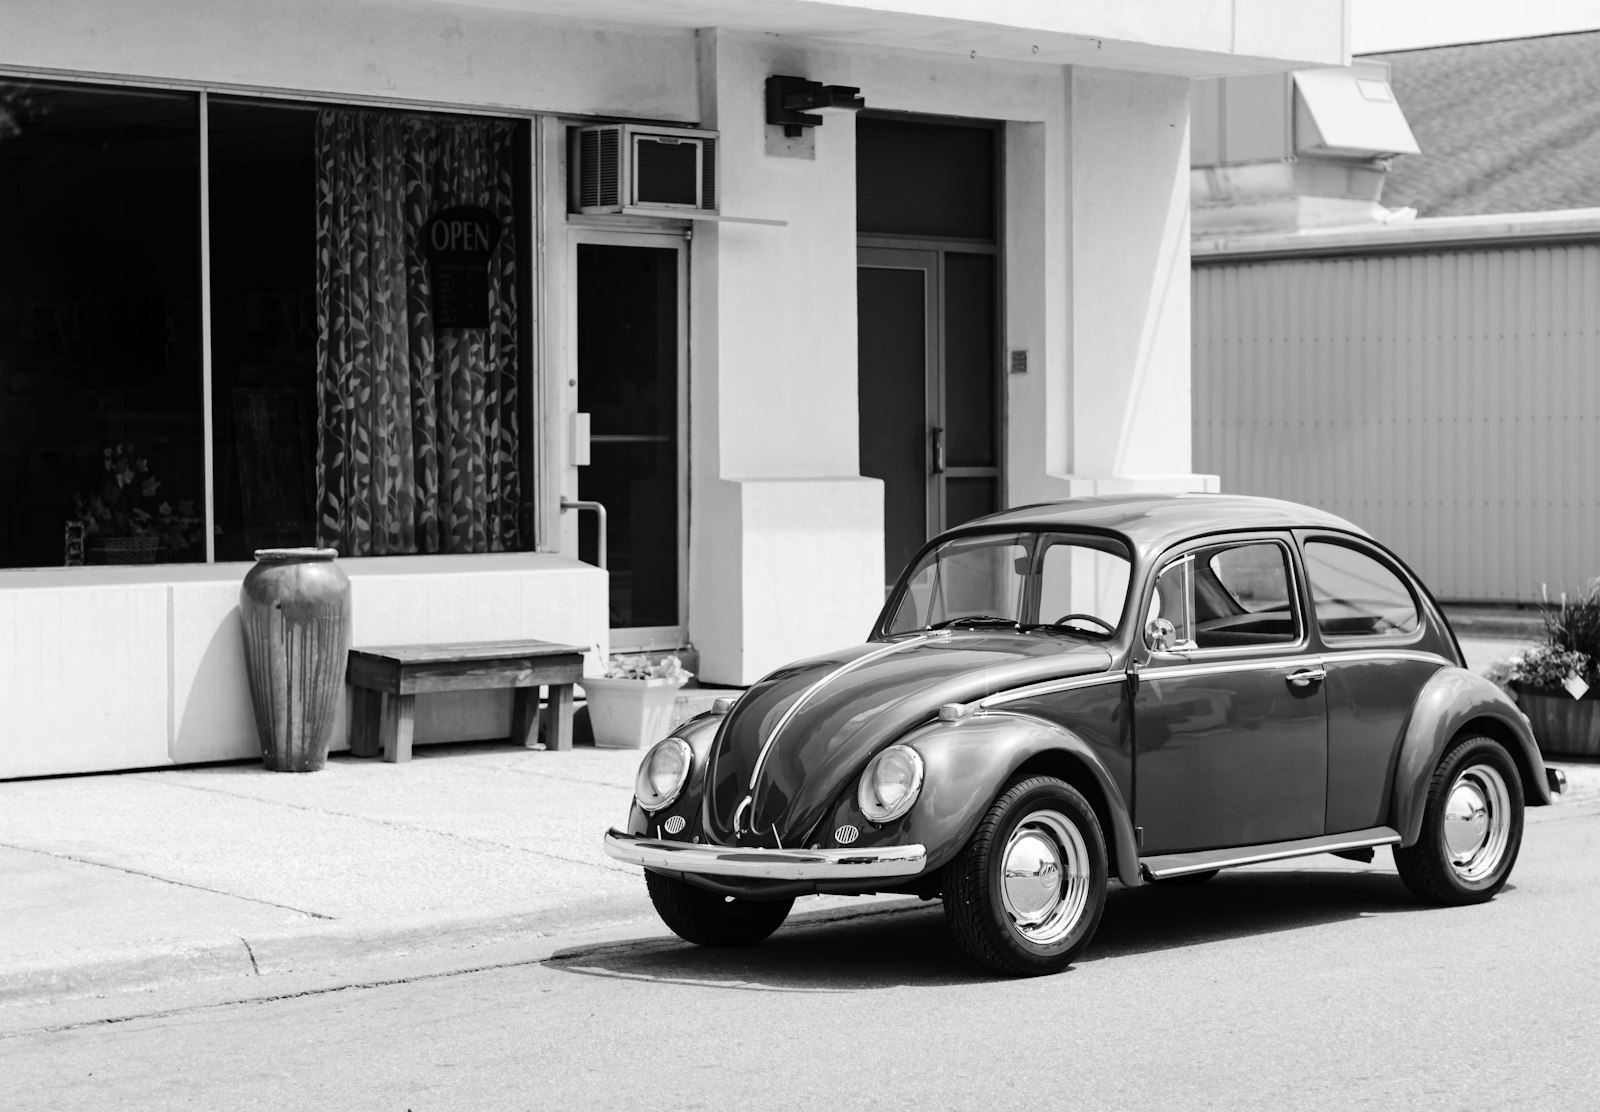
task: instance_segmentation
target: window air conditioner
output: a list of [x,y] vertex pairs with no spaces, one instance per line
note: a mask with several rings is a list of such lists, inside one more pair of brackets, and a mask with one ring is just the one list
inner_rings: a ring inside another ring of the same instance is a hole
[[571,208],[584,214],[649,212],[716,215],[718,192],[717,133],[692,129],[623,124],[578,127],[569,170]]

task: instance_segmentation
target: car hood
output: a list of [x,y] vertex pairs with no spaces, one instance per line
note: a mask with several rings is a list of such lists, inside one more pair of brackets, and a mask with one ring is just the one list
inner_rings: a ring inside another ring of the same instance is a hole
[[707,769],[704,825],[719,843],[792,847],[804,844],[841,789],[860,772],[869,758],[914,726],[933,718],[942,703],[970,701],[1027,683],[1106,671],[1113,656],[1101,645],[1081,644],[1054,633],[938,631],[871,643],[799,661],[766,676],[738,699],[712,746]]

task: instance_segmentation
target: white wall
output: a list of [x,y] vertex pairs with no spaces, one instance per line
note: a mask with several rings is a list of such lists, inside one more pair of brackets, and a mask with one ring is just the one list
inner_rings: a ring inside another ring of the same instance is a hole
[[[714,31],[701,33],[702,120],[722,133],[724,213],[788,221],[784,228],[724,224],[696,231],[693,247],[691,629],[705,679],[746,683],[795,657],[861,641],[882,603],[882,487],[859,476],[856,345],[854,117],[832,112],[804,143],[785,144],[779,128],[766,126],[760,88],[775,72],[860,87],[872,108],[1036,122],[1059,143],[1064,132],[1066,71],[1055,67],[853,49],[820,42]],[[1065,235],[1057,232],[1053,247],[1034,262],[1057,273],[1056,304],[1035,297],[1026,326],[1044,335],[1063,302]]]
[[694,31],[534,18],[513,12],[429,2],[387,3],[377,0],[229,0],[196,4],[193,0],[6,0],[0,27],[0,66],[209,83],[213,85],[541,111],[692,121],[697,113]]
[[[787,226],[696,225],[691,256],[691,388],[690,630],[707,680],[744,683],[796,656],[860,641],[882,600],[882,485],[860,476],[857,446],[854,117],[833,112],[805,143],[788,143],[763,121],[762,81],[776,72],[860,87],[873,108],[1007,121],[1006,348],[1030,350],[1030,373],[1007,378],[1007,475],[1012,503],[1097,491],[1207,487],[1188,462],[1187,79],[1094,68],[826,42],[758,33],[582,23],[464,4],[362,0],[75,0],[9,0],[0,41],[0,67],[503,110],[691,121],[722,131],[723,211],[787,221]],[[1,630],[33,629],[0,650],[0,699],[28,693],[23,746],[0,739],[0,757],[42,771],[54,759],[27,755],[72,746],[83,769],[238,751],[238,688],[215,678],[232,672],[226,575],[202,587],[114,581],[104,603],[130,614],[94,638],[74,586],[26,596],[0,577]],[[1321,23],[1343,0],[1268,9],[1261,0],[1170,7],[1102,1],[1073,8],[1064,35],[1091,19],[1136,43],[1186,37],[1188,45],[1120,51],[1124,64],[1171,65],[1176,54],[1225,61],[1248,49],[1329,50]],[[482,585],[445,571],[396,587],[386,571],[361,586],[357,608],[401,622],[387,637],[493,636],[501,611],[457,622]],[[71,705],[76,680],[60,666],[23,669],[36,691],[6,677],[9,657],[88,661],[91,673],[119,676],[134,645],[154,654],[94,697]],[[580,581],[555,578],[530,591],[584,615],[574,629],[605,630],[603,579],[595,572]],[[545,392],[545,476],[555,473],[566,393]],[[1059,23],[1067,9],[1028,3],[1005,18]],[[903,14],[946,17],[943,1],[900,5]],[[138,721],[113,742],[102,727],[116,714]],[[417,598],[457,600],[417,612]],[[483,596],[507,606],[509,585]],[[545,229],[562,220],[557,194]],[[59,610],[62,630],[40,633]]]
[[1008,347],[1030,350],[1030,373],[1008,376],[1008,499],[1014,504],[1085,494],[1215,489],[1215,476],[1192,473],[1189,430],[1188,157],[1188,80],[1075,66],[1060,94],[1063,122],[1058,126],[1008,128]]
[[1445,232],[1454,221],[1423,221],[1385,228],[1390,248],[1323,258],[1214,259],[1194,269],[1196,455],[1220,474],[1225,490],[1304,501],[1344,516],[1396,549],[1440,599],[1535,601],[1546,584],[1552,597],[1579,588],[1600,572],[1600,248],[1600,210],[1587,212],[1585,242],[1471,245],[1469,229],[1455,228],[1456,250],[1420,241],[1423,228]]
[[[205,566],[5,572],[0,580],[0,778],[158,766],[250,757],[260,753],[247,687],[237,603],[246,563]],[[606,605],[605,578],[597,569],[558,556],[526,555],[340,560],[352,581],[353,640],[356,646],[428,641],[532,638],[591,646],[585,670],[595,673],[603,664]],[[492,739],[509,735],[509,693],[469,693],[418,698],[417,741]],[[341,716],[332,747],[346,748],[346,733]]]

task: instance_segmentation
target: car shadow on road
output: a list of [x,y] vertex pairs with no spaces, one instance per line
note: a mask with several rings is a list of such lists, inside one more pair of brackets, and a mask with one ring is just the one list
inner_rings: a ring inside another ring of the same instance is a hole
[[[738,949],[708,949],[658,937],[571,948],[554,954],[545,964],[550,969],[582,975],[745,991],[790,992],[849,992],[905,986],[938,987],[978,983],[998,978],[964,958],[948,935],[939,902],[917,903],[909,901],[796,917],[760,946]],[[1113,961],[1138,955],[1382,915],[1424,910],[1391,871],[1318,869],[1237,870],[1200,885],[1148,885],[1132,890],[1113,885],[1098,933],[1081,964]]]

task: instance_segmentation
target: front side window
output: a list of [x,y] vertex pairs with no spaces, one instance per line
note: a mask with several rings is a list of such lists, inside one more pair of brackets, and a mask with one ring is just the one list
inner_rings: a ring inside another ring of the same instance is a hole
[[[1154,649],[1164,644],[1172,651],[1240,648],[1294,643],[1301,637],[1287,548],[1276,541],[1217,545],[1192,552],[1167,565],[1157,579],[1147,619],[1147,644]],[[1172,626],[1159,625],[1152,631],[1151,622],[1159,620]]]
[[1417,632],[1420,621],[1414,597],[1398,575],[1369,554],[1343,544],[1313,540],[1305,543],[1305,558],[1320,632],[1326,637],[1397,637]]
[[1056,629],[1068,635],[1108,638],[1120,626],[1128,587],[1130,562],[1119,546],[1108,540],[1054,533],[985,535],[955,538],[925,554],[913,570],[888,626],[887,633],[989,624]]

